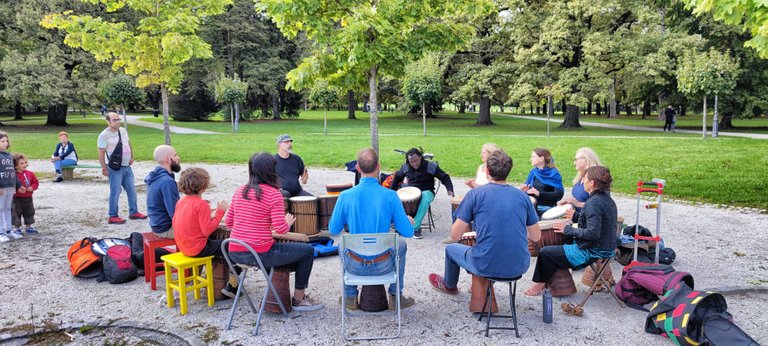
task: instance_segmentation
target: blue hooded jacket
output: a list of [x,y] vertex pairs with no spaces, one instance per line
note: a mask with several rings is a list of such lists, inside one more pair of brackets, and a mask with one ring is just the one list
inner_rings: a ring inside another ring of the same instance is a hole
[[144,180],[147,186],[147,210],[149,218],[149,223],[153,232],[160,233],[168,231],[172,226],[172,220],[175,210],[176,204],[180,197],[173,173],[168,172],[162,166],[157,166],[154,170],[147,175]]

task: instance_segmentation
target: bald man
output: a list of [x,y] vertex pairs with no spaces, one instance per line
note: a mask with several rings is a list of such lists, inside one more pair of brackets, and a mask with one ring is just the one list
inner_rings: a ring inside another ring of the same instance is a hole
[[173,147],[166,145],[160,145],[154,149],[154,159],[158,165],[153,171],[148,174],[144,180],[147,186],[147,210],[150,222],[149,223],[152,230],[157,236],[168,238],[173,238],[172,221],[176,204],[180,197],[175,179],[174,173],[178,173],[181,169],[179,156]]

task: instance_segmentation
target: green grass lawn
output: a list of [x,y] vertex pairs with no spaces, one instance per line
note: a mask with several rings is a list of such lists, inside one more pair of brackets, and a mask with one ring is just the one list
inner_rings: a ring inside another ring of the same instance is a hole
[[[494,142],[506,150],[515,163],[510,181],[522,182],[531,168],[528,159],[534,147],[547,147],[552,151],[563,176],[565,185],[570,187],[574,171],[572,159],[577,148],[586,146],[594,148],[615,177],[613,190],[634,195],[635,183],[640,179],[662,178],[668,181],[667,195],[688,200],[768,209],[768,157],[768,141],[725,137],[703,140],[697,135],[669,134],[596,128],[565,130],[552,126],[550,137],[546,137],[546,122],[494,117],[495,126],[474,127],[475,115],[446,114],[427,121],[428,137],[422,137],[421,119],[392,113],[383,113],[379,124],[381,161],[384,171],[392,171],[401,165],[405,158],[392,150],[420,146],[435,155],[442,168],[454,176],[468,177],[473,175],[478,164],[480,147],[484,142]],[[275,152],[275,136],[289,132],[294,138],[294,148],[309,166],[342,168],[344,162],[354,159],[358,150],[370,145],[368,113],[357,112],[358,120],[346,120],[346,112],[328,112],[328,135],[323,135],[322,111],[302,112],[301,118],[278,120],[258,120],[241,123],[239,132],[233,136],[228,122],[172,122],[172,125],[222,132],[218,135],[172,134],[172,140],[183,161],[221,163],[244,165],[252,153],[260,151]],[[45,116],[25,116],[26,120],[20,121],[1,119],[11,139],[13,152],[22,152],[33,158],[42,159],[49,158],[58,140],[56,134],[62,128],[42,126]],[[96,160],[96,138],[106,125],[98,115],[90,115],[86,118],[71,114],[66,128],[82,159]],[[130,137],[138,160],[150,160],[154,146],[164,143],[162,131],[129,125]],[[162,122],[162,118],[147,118],[148,121]]]

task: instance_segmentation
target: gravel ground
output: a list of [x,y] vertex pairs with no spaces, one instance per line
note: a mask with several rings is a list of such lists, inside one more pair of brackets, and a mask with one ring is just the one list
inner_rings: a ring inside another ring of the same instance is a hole
[[[245,304],[239,305],[231,331],[223,330],[232,301],[220,301],[211,309],[202,301],[190,300],[188,314],[182,317],[177,310],[165,307],[163,283],[158,291],[151,291],[141,278],[119,286],[74,278],[70,274],[66,257],[67,247],[83,237],[126,237],[132,232],[148,232],[147,221],[130,220],[125,225],[108,225],[106,221],[108,197],[107,180],[95,169],[77,170],[75,180],[54,185],[51,173],[38,173],[42,185],[35,195],[39,235],[0,245],[0,286],[3,293],[0,302],[0,343],[24,325],[74,324],[92,321],[128,321],[152,326],[160,331],[190,335],[211,344],[344,344],[340,332],[340,271],[337,257],[318,259],[315,264],[308,291],[327,306],[317,312],[293,313],[288,317],[266,314],[259,337],[249,335],[256,319]],[[437,229],[420,240],[408,240],[405,294],[415,298],[418,304],[403,311],[403,332],[397,344],[451,344],[460,342],[476,344],[543,343],[549,344],[654,345],[669,343],[660,337],[643,332],[645,313],[628,308],[619,309],[608,293],[598,293],[588,301],[584,318],[566,316],[558,307],[563,302],[578,303],[587,287],[580,284],[581,272],[575,272],[574,277],[580,292],[569,298],[555,298],[554,324],[543,324],[541,313],[541,298],[530,298],[520,294],[530,283],[533,267],[519,283],[517,304],[521,340],[508,331],[492,331],[490,338],[484,338],[483,325],[467,311],[469,278],[462,274],[460,281],[461,294],[454,296],[439,294],[428,285],[427,274],[442,271],[444,258],[442,241],[450,226],[450,202],[442,188],[433,205]],[[675,202],[662,205],[662,235],[679,256],[673,266],[694,275],[697,289],[725,291],[730,310],[739,326],[761,343],[768,340],[768,331],[761,327],[767,324],[768,273],[763,231],[768,224],[768,214]],[[199,164],[211,173],[214,186],[205,196],[208,200],[229,199],[235,188],[247,180],[247,165],[235,166]],[[353,174],[339,170],[311,169],[308,191],[324,194],[325,183],[353,182]],[[392,331],[391,315],[378,313],[354,317],[352,326],[356,333]],[[636,201],[634,196],[614,196],[626,224],[634,224]],[[260,297],[264,285],[252,276],[246,284],[252,297]],[[134,168],[138,183],[154,166],[150,162],[140,162]],[[655,212],[642,209],[640,223],[652,229],[655,222]],[[50,162],[32,161],[29,168],[37,172],[50,172]],[[145,188],[139,182],[139,210],[145,211]],[[462,179],[453,179],[458,193],[466,193]],[[499,295],[500,310],[509,308],[508,298]],[[122,217],[127,215],[127,203],[123,194],[120,204]],[[621,265],[613,262],[613,271],[617,281]],[[75,339],[75,343],[91,343]]]

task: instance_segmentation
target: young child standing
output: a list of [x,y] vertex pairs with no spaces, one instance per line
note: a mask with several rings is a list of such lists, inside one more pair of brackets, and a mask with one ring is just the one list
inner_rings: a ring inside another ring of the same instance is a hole
[[14,163],[18,182],[21,186],[17,190],[13,197],[12,210],[13,227],[12,236],[21,238],[22,233],[20,228],[22,216],[23,217],[27,235],[34,235],[39,233],[33,228],[35,211],[32,195],[34,191],[38,189],[39,185],[38,179],[33,172],[27,170],[28,161],[25,155],[18,153],[13,155]]
[[11,146],[7,132],[0,131],[0,243],[8,242],[11,240],[21,238],[21,236],[12,235],[12,201],[14,193],[20,186],[17,180],[12,155],[6,151]]

